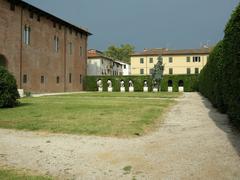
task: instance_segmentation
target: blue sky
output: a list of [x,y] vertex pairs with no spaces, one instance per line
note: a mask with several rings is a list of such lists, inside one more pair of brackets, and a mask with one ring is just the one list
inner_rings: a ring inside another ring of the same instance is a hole
[[220,40],[224,34],[224,28],[232,12],[240,1],[238,0],[24,0],[27,2],[55,15],[76,25],[86,27],[93,34],[89,39],[89,48],[104,50],[111,45],[118,45],[128,43],[134,45],[137,51],[147,48],[157,48],[166,47],[172,49],[197,48],[203,43],[214,44]]

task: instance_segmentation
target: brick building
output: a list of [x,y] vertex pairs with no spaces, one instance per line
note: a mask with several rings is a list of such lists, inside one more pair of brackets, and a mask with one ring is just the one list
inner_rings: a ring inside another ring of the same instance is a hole
[[86,74],[87,50],[87,44],[88,36],[91,35],[87,30],[78,27],[20,0],[0,0],[0,65],[4,66],[16,77],[18,88],[27,91],[37,93],[48,92],[83,91],[83,78]]

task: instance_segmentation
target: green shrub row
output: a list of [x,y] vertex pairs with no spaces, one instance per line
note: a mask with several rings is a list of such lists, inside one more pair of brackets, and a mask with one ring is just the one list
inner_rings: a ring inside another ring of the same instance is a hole
[[199,80],[199,88],[200,92],[210,100],[214,106],[218,108],[222,112],[226,112],[230,118],[236,125],[240,127],[240,4],[239,4],[228,23],[225,30],[225,35],[223,41],[219,42],[210,55],[209,61],[206,65],[201,72]]
[[17,88],[16,81],[13,75],[9,73],[6,69],[0,66],[0,108],[9,107],[13,107],[17,105],[18,104],[17,99],[19,98],[19,94]]
[[[125,83],[125,87],[127,92],[129,89],[129,83],[128,83],[130,80],[133,81],[134,86],[134,90],[137,92],[142,92],[143,90],[144,85],[144,81],[147,81],[149,89],[149,91],[152,91],[153,83],[152,85],[153,80],[151,76],[86,76],[84,80],[84,89],[87,91],[97,91],[98,87],[97,86],[97,82],[100,78],[101,79],[103,84],[103,90],[107,92],[108,85],[106,81],[111,80],[113,88],[113,91],[118,92],[120,91],[120,83],[122,79]],[[196,91],[197,89],[197,84],[198,76],[196,75],[165,75],[161,83],[161,90],[163,91],[167,91],[168,87],[168,81],[172,79],[173,85],[173,91],[177,92],[178,90],[178,84],[181,79],[184,83],[184,88],[186,92]]]

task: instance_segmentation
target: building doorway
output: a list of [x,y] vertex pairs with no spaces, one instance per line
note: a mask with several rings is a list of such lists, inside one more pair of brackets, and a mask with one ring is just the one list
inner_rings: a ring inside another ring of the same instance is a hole
[[6,68],[7,68],[7,61],[4,55],[0,54],[0,66]]

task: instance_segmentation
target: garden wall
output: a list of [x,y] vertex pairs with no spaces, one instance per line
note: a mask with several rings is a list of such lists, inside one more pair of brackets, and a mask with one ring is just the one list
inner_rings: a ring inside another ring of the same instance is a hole
[[[151,76],[86,76],[84,80],[84,89],[87,91],[97,91],[97,82],[100,78],[101,79],[103,84],[103,91],[107,91],[108,86],[107,81],[110,80],[112,81],[113,91],[118,92],[120,91],[120,82],[122,79],[125,83],[126,92],[127,90],[128,92],[129,86],[128,81],[133,81],[134,86],[134,90],[137,92],[141,92],[143,91],[144,81],[148,82],[149,91],[152,91],[152,82],[153,80]],[[165,75],[163,79],[161,85],[162,91],[167,91],[168,87],[168,81],[170,80],[172,81],[173,91],[176,92],[178,91],[179,81],[182,80],[183,82],[184,88],[186,92],[190,92],[195,91],[197,90],[197,86],[198,76],[196,75]]]
[[222,112],[227,113],[232,121],[240,128],[240,4],[239,4],[228,23],[225,30],[225,35],[223,41],[219,42],[218,44],[210,55],[209,61],[206,65],[201,72],[199,80],[199,88],[200,92],[210,100],[214,106],[218,108]]

